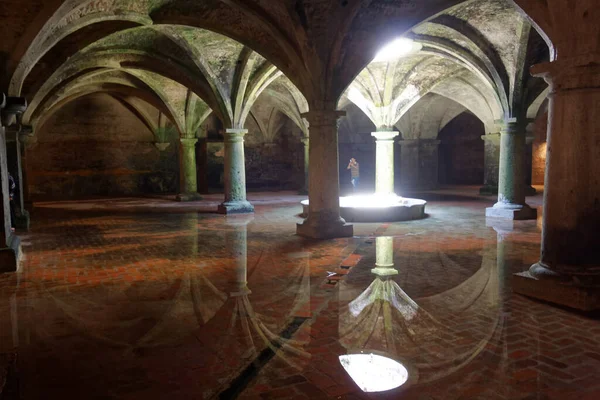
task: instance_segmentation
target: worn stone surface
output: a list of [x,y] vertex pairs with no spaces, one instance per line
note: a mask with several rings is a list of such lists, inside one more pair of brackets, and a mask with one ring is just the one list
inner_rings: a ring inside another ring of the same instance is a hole
[[484,185],[480,190],[480,194],[491,195],[498,195],[499,170],[500,150],[500,133],[493,133],[491,134],[484,135],[480,138],[485,141],[484,148],[485,153],[484,156]]
[[310,111],[305,117],[308,121],[312,134],[309,149],[309,162],[311,167],[309,177],[309,214],[305,221],[297,226],[297,234],[310,238],[320,239],[352,236],[353,230],[352,225],[346,224],[340,215],[339,198],[339,160],[337,156],[338,140],[338,119],[343,116],[344,112],[329,110]]
[[[292,228],[300,197],[293,194],[249,194],[258,211],[251,222],[197,211],[211,211],[222,198],[211,194],[198,205],[175,203],[167,196],[151,199],[129,198],[112,201],[42,203],[34,210],[32,231],[25,236],[27,257],[23,273],[0,276],[0,353],[11,352],[19,343],[18,374],[22,399],[82,397],[95,400],[112,396],[154,399],[217,397],[268,348],[285,342],[242,389],[239,398],[330,399],[367,397],[343,369],[338,359],[361,343],[403,359],[406,364],[418,368],[418,383],[389,393],[385,397],[415,400],[426,398],[454,400],[469,398],[508,400],[523,398],[595,399],[600,388],[599,322],[595,319],[516,294],[512,289],[512,274],[522,270],[539,257],[540,228],[535,221],[511,221],[513,233],[503,236],[487,226],[481,210],[491,199],[478,197],[476,188],[439,192],[443,200],[428,203],[428,220],[388,224],[355,224],[357,238],[315,242],[296,237]],[[392,300],[413,301],[419,308],[410,320],[401,317],[392,301],[371,302],[357,315],[351,313],[351,303],[377,281],[373,272],[384,237],[391,238],[392,262],[398,273],[391,278],[407,296],[401,297],[387,289],[379,292]],[[296,317],[307,318],[288,338],[282,335]],[[339,279],[327,284],[328,271],[340,273]],[[542,198],[538,194],[531,203],[541,207]],[[395,334],[386,336],[386,325]]]
[[399,186],[401,190],[422,189],[431,189],[438,186],[438,149],[440,144],[440,140],[422,139],[414,140],[401,140],[398,142],[399,146]]
[[154,137],[150,130],[119,102],[107,95],[93,95],[67,106],[49,119],[36,133],[38,137],[37,143],[26,150],[28,161],[26,173],[28,177],[31,196],[36,200],[43,198],[65,199],[97,195],[138,194],[145,193],[171,193],[177,191],[179,171],[177,149],[178,145],[174,144],[161,152],[154,145]]
[[[493,121],[516,119],[522,123],[540,114],[547,84],[540,77],[529,74],[529,66],[547,61],[555,62],[547,73],[560,81],[553,90],[554,100],[548,107],[550,118],[547,152],[545,230],[542,260],[571,275],[597,275],[598,222],[597,123],[589,111],[597,108],[597,54],[600,47],[600,13],[595,0],[567,1],[492,0],[372,1],[303,0],[298,2],[246,1],[197,2],[185,0],[4,0],[0,6],[0,89],[14,96],[26,96],[30,106],[18,123],[39,127],[66,107],[93,92],[111,93],[135,110],[138,120],[155,134],[166,125],[149,117],[133,98],[143,100],[168,119],[181,138],[194,138],[202,121],[213,112],[226,129],[245,129],[256,99],[285,74],[297,93],[289,93],[294,101],[280,108],[308,136],[301,112],[332,113],[351,97],[378,127],[391,128],[429,93],[449,98],[478,117],[490,134]],[[339,194],[339,160],[336,128],[312,125],[310,158],[310,186],[312,230],[324,224],[332,235],[342,225],[335,204]],[[521,140],[509,140],[503,133],[500,163],[498,207],[506,210],[525,209],[523,183],[528,174],[524,172]],[[380,47],[403,33],[423,47],[421,52],[390,62],[368,65]],[[231,148],[226,148],[226,191],[240,192],[231,185]],[[420,129],[431,133],[439,115],[424,119]],[[6,114],[4,124],[16,122],[14,113]],[[2,186],[2,203],[6,206],[6,185]],[[136,148],[128,153],[137,155],[145,152]],[[125,164],[122,152],[114,158]],[[430,103],[432,114],[438,114],[434,103]],[[86,185],[90,180],[81,179],[76,185]],[[5,232],[3,244],[13,236]],[[290,107],[294,102],[308,107]],[[151,143],[166,143],[155,138]],[[4,208],[4,231],[7,222]]]
[[480,137],[485,131],[484,125],[473,114],[467,113],[462,113],[448,123],[440,133],[438,137],[440,141],[439,149],[440,157],[440,183],[451,184],[481,184],[484,180],[485,157],[484,148],[484,144]]
[[493,207],[486,209],[486,216],[511,219],[536,219],[538,214],[525,203],[525,167],[526,133],[524,122],[510,119],[503,124],[500,134],[500,161],[499,168],[498,201]]

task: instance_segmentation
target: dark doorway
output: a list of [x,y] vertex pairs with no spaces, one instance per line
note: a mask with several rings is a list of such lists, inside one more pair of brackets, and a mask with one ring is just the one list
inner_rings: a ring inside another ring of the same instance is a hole
[[485,134],[484,124],[474,115],[469,112],[464,112],[455,118],[440,131],[438,138],[441,142],[439,148],[439,182],[442,184],[456,184],[461,185],[478,184],[482,184],[484,175],[484,142],[480,137]]

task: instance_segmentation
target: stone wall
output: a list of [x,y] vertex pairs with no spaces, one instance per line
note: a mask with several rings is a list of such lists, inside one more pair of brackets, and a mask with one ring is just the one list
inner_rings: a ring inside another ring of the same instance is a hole
[[485,129],[483,123],[471,113],[463,113],[450,122],[440,133],[438,137],[441,141],[439,148],[439,182],[445,184],[468,184],[479,185],[483,183],[484,171],[484,142],[480,137],[485,134]]
[[41,126],[36,128],[37,143],[27,150],[27,171],[32,199],[66,199],[102,195],[131,195],[147,193],[177,192],[179,176],[177,137],[170,138],[171,144],[163,153],[154,146],[154,137],[150,129],[122,104],[107,94],[100,93],[87,96],[68,104],[53,115]]
[[[304,148],[300,139],[302,135],[301,131],[288,117],[286,121],[277,132],[273,132],[272,137],[265,137],[253,119],[249,118],[246,125],[248,130],[244,143],[247,191],[267,190],[299,190],[303,185],[304,174],[303,169]],[[200,183],[205,178],[207,191],[219,190],[223,188],[224,155],[222,136],[218,133],[222,125],[212,117],[202,126],[206,136],[206,145],[202,145],[202,139],[199,143],[197,158],[205,161],[199,162],[198,179]],[[202,163],[206,167],[201,167]]]

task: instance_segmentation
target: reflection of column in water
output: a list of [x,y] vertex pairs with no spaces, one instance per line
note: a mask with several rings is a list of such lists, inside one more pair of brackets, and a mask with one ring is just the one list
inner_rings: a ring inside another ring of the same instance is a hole
[[186,235],[186,239],[187,244],[186,248],[187,252],[187,256],[191,257],[195,257],[198,253],[198,215],[195,213],[190,213],[188,214],[184,214],[182,222],[182,228]]
[[253,220],[252,216],[245,215],[243,216],[228,217],[227,220],[228,229],[225,234],[225,244],[228,257],[232,258],[231,270],[227,271],[227,282],[231,288],[231,296],[239,296],[251,293],[247,286],[247,225]]
[[386,276],[397,275],[398,271],[393,268],[394,264],[393,247],[393,237],[376,237],[376,267],[371,270],[371,272],[379,276]]
[[19,342],[18,311],[17,306],[18,306],[16,293],[11,296],[10,303],[11,323],[12,329],[13,347],[15,348],[19,346]]
[[[508,355],[510,351],[506,337],[507,331],[507,323],[511,313],[505,309],[504,302],[511,294],[510,282],[508,279],[511,270],[510,259],[513,249],[512,242],[508,239],[513,230],[513,221],[505,221],[493,219],[488,219],[485,225],[493,227],[497,235],[496,240],[495,257],[493,256],[494,248],[484,250],[483,257],[484,262],[490,262],[495,261],[494,266],[497,279],[497,295],[495,302],[498,308],[498,321],[496,329],[496,344],[499,348],[500,356],[500,364],[497,369],[497,373],[502,373],[505,377],[509,376],[508,365]],[[507,388],[503,393],[508,396]],[[494,345],[494,341],[490,340],[490,344]]]

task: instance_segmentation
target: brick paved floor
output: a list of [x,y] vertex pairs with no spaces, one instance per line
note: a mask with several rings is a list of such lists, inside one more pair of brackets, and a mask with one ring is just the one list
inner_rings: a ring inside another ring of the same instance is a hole
[[[300,197],[284,194],[250,194],[250,199],[256,206],[256,215],[228,217],[207,213],[220,200],[216,195],[198,203],[178,204],[165,198],[89,200],[84,202],[38,203],[32,213],[32,232],[22,236],[25,256],[22,274],[0,275],[0,353],[16,353],[19,391],[22,399],[193,399],[220,398],[267,399],[371,398],[408,399],[600,399],[600,321],[512,294],[510,274],[524,270],[539,258],[540,220],[509,223],[484,219],[484,209],[494,201],[473,195],[474,189],[456,193],[443,192],[429,196],[426,220],[388,224],[355,224],[355,238],[315,242],[294,236]],[[360,389],[343,369],[338,356],[369,351],[401,361],[410,372],[408,383],[395,391],[367,394]],[[373,275],[377,248],[386,245],[376,237],[392,237],[390,250],[397,273],[391,280]],[[534,206],[541,205],[540,195],[528,200]],[[340,274],[327,279],[328,270]]]

